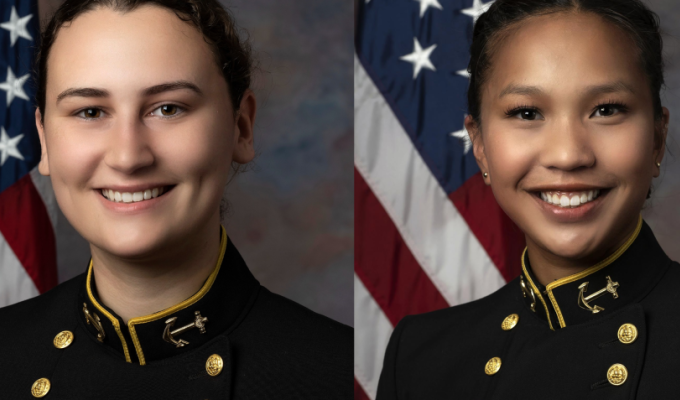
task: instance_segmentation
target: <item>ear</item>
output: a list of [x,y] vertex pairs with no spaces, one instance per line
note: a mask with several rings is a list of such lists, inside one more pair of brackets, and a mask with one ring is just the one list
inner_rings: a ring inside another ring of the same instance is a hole
[[[653,157],[654,163],[661,163],[665,153],[665,145],[668,131],[669,117],[669,111],[666,107],[662,107],[662,116],[661,121],[658,122],[655,127]],[[653,176],[657,178],[660,174],[660,168],[656,166]]]
[[478,165],[482,173],[483,178],[486,184],[490,185],[490,174],[484,177],[484,173],[489,173],[489,171],[484,149],[484,144],[479,126],[474,120],[472,116],[467,115],[464,121],[464,125],[469,135],[473,148],[473,152]]
[[251,161],[255,157],[253,136],[254,120],[256,115],[257,103],[253,92],[248,88],[244,93],[239,109],[237,113],[235,123],[236,127],[234,137],[234,146],[233,161],[241,164],[245,164]]
[[50,176],[47,148],[46,142],[45,138],[44,127],[41,120],[42,119],[40,110],[36,107],[35,116],[35,121],[39,136],[39,139],[41,147],[41,158],[38,167],[39,172],[45,176]]

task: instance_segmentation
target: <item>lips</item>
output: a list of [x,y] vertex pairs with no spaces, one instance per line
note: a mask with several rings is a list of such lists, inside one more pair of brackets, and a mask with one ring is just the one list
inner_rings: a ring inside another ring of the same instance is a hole
[[540,196],[542,200],[550,204],[556,205],[563,208],[571,208],[578,207],[594,200],[597,199],[601,191],[600,189],[591,190],[574,192],[550,191],[541,191]]
[[142,202],[156,198],[166,193],[175,186],[170,186],[164,185],[162,186],[158,186],[126,191],[127,190],[116,190],[107,188],[99,189],[99,190],[103,197],[112,202],[121,203],[133,203]]
[[[595,188],[584,190],[574,190],[568,191],[545,188],[543,189],[529,192],[535,200],[541,211],[551,219],[557,222],[570,223],[592,218],[598,213],[612,188]],[[580,201],[584,198],[585,202]]]

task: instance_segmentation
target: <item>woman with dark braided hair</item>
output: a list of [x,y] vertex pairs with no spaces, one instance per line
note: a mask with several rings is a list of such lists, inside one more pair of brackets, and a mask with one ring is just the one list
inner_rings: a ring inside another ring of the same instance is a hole
[[39,172],[50,176],[58,204],[74,228],[89,242],[92,258],[85,273],[40,296],[0,310],[0,397],[4,399],[40,398],[65,399],[349,399],[352,395],[352,329],[268,291],[253,277],[220,222],[220,203],[225,186],[236,168],[253,160],[253,129],[257,102],[250,88],[252,65],[249,46],[239,36],[232,16],[215,0],[66,0],[43,29],[37,60],[37,108],[35,117],[42,148]]
[[662,48],[658,17],[639,0],[498,0],[477,20],[472,39],[466,127],[472,140],[475,158],[499,205],[525,234],[527,244],[519,277],[486,298],[452,308],[404,318],[394,330],[387,349],[377,395],[378,400],[399,399],[656,399],[676,397],[680,390],[680,382],[673,374],[680,347],[680,303],[677,298],[680,285],[680,264],[669,260],[640,214],[655,177],[659,177],[670,113],[660,102],[660,92],[664,82]]

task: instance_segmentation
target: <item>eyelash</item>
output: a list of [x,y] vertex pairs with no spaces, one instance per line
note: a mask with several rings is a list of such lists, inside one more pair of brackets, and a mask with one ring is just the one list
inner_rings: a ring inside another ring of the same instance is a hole
[[[620,102],[610,100],[599,104],[592,109],[591,114],[595,113],[600,107],[611,106],[617,108],[619,112],[624,113],[628,112],[628,107],[624,104]],[[516,116],[519,112],[524,111],[531,111],[535,112],[540,113],[540,111],[537,107],[528,105],[522,105],[514,107],[507,110],[504,114],[508,117]]]
[[[165,119],[171,119],[177,117],[186,111],[186,109],[176,104],[170,103],[166,103],[160,105],[154,109],[148,114],[150,114],[165,106],[172,106],[177,107],[178,111],[175,115],[169,116],[165,116],[159,115],[160,118]],[[103,112],[102,108],[97,107],[86,107],[77,111],[74,115],[77,117],[87,121],[91,121],[96,120],[102,117],[96,118],[90,118],[79,115],[88,110],[100,110],[98,111]]]

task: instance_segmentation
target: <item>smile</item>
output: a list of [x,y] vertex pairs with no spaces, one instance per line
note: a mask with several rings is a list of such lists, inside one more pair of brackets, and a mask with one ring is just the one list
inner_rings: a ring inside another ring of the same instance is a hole
[[592,201],[599,197],[601,190],[596,188],[595,190],[591,190],[576,192],[546,191],[540,191],[540,197],[544,202],[555,205],[562,208],[572,208],[579,207]]
[[161,196],[173,187],[161,186],[163,187],[150,188],[142,191],[132,192],[121,192],[108,189],[101,189],[101,195],[110,201],[120,203],[133,203],[146,201]]

